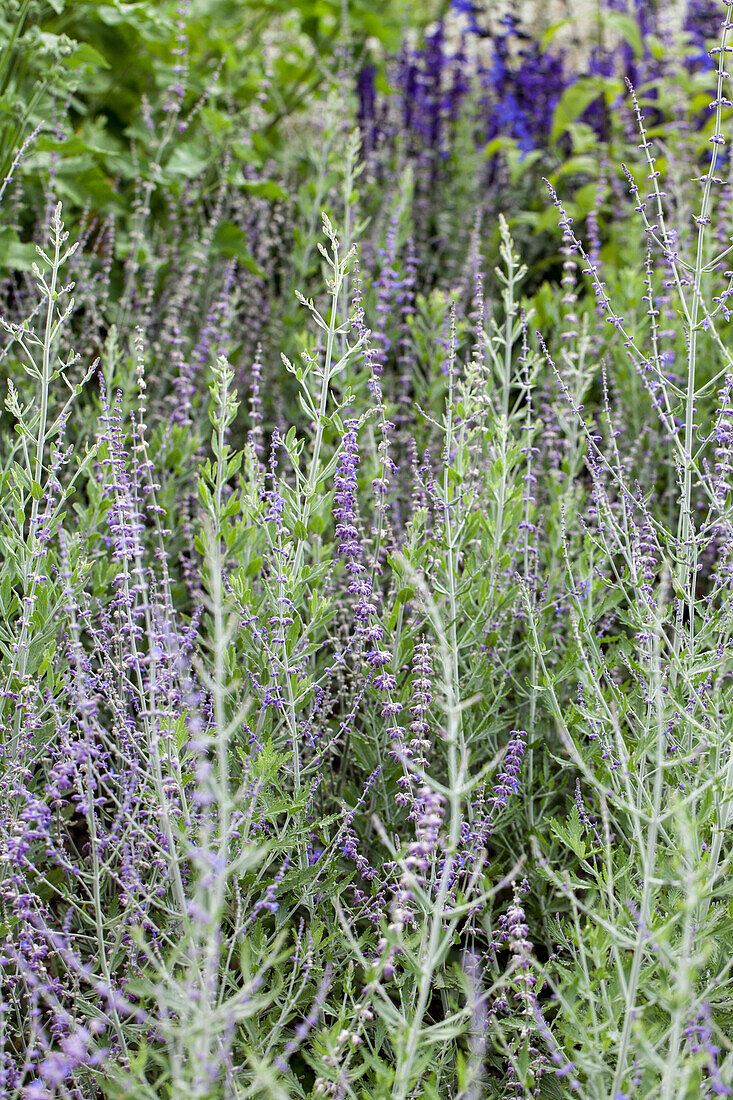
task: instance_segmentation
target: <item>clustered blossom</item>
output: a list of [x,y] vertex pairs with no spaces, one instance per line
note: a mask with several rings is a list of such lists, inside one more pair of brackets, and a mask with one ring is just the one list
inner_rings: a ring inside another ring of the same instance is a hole
[[526,735],[524,731],[512,730],[503,762],[503,769],[499,774],[497,783],[493,788],[493,804],[496,809],[505,808],[511,795],[519,792],[519,780],[522,760],[526,747]]
[[396,240],[398,228],[398,213],[394,211],[387,229],[385,247],[379,250],[379,256],[383,264],[377,283],[376,326],[373,335],[376,352],[373,363],[374,374],[379,377],[383,374],[387,355],[392,345],[389,333],[389,326],[392,310],[402,302],[402,281],[396,266]]
[[722,507],[725,502],[731,489],[730,480],[733,463],[733,376],[728,376],[721,391],[718,415],[714,429],[715,447],[715,461],[716,495]]
[[684,1035],[689,1045],[691,1053],[701,1055],[703,1059],[707,1078],[703,1085],[705,1096],[733,1096],[733,1088],[726,1084],[722,1078],[719,1064],[720,1046],[715,1042],[712,1031],[710,1006],[705,1002],[687,1023],[684,1029]]
[[378,942],[377,950],[381,957],[381,973],[387,980],[395,975],[395,959],[400,952],[399,938],[407,927],[415,923],[415,889],[430,890],[429,873],[437,854],[440,830],[443,823],[445,798],[441,793],[432,789],[429,785],[423,784],[416,793],[414,814],[415,826],[415,839],[410,842],[402,863],[403,869],[390,906],[389,940],[383,935]]
[[250,372],[250,416],[251,426],[248,433],[248,441],[257,459],[261,461],[262,453],[262,438],[263,434],[262,423],[263,416],[262,411],[262,398],[261,394],[262,384],[262,345],[258,344]]
[[107,404],[103,380],[100,376],[103,405],[101,442],[107,446],[108,454],[102,463],[104,489],[111,501],[108,513],[108,525],[111,533],[114,557],[127,570],[133,564],[140,545],[140,537],[143,527],[138,502],[135,498],[135,488],[130,477],[127,466],[128,460],[120,411],[122,393],[116,395],[115,405],[111,407]]
[[410,732],[413,736],[410,744],[413,754],[413,761],[416,767],[424,768],[427,763],[426,754],[430,746],[429,734],[430,728],[427,718],[433,695],[432,679],[433,673],[433,660],[430,642],[425,637],[415,644],[415,651],[412,663],[412,698]]
[[375,684],[379,690],[389,690],[394,686],[389,673],[382,671],[389,662],[390,656],[378,646],[383,637],[383,629],[376,620],[377,600],[369,571],[364,562],[364,551],[359,526],[357,507],[359,461],[358,435],[359,422],[356,418],[347,418],[342,446],[335,473],[334,515],[337,556],[342,560],[349,579],[348,590],[355,598],[352,615],[355,621],[354,638],[360,644],[371,646],[366,655],[367,664],[375,673]]
[[[552,1062],[556,1078],[569,1078],[570,1089],[576,1091],[581,1087],[574,1075],[574,1066],[562,1053],[545,1019],[540,1002],[532,955],[535,946],[529,939],[529,929],[521,896],[530,889],[526,878],[519,888],[515,887],[513,900],[499,920],[500,937],[509,949],[513,964],[510,981],[515,990],[514,999],[524,1018],[514,1052],[515,1057],[525,1050],[527,1055],[527,1065],[534,1079],[533,1098],[541,1095],[541,1079],[548,1071]],[[525,1094],[524,1082],[516,1075],[514,1058],[507,1065],[506,1086],[510,1093]],[[549,1053],[549,1058],[536,1044],[537,1036],[542,1039]]]
[[186,92],[185,84],[188,72],[188,37],[186,29],[186,19],[191,7],[191,0],[179,0],[177,11],[177,36],[176,45],[171,52],[175,58],[173,69],[173,80],[167,87],[167,99],[163,108],[166,113],[175,115],[179,113]]
[[472,796],[472,814],[461,823],[460,848],[456,856],[448,885],[455,890],[462,878],[474,879],[480,873],[486,854],[487,847],[499,815],[507,807],[512,796],[519,793],[522,761],[526,746],[526,732],[512,729],[501,769],[489,794],[486,783],[481,783]]
[[364,572],[362,543],[358,527],[357,502],[359,458],[358,441],[359,420],[350,417],[345,423],[345,429],[341,450],[334,477],[335,486],[333,515],[336,523],[335,538],[337,545],[337,554],[344,562],[347,573],[354,578]]

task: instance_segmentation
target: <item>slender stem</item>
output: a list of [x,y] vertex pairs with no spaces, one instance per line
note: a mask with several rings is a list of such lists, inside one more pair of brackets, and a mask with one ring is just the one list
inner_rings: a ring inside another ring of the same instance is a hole
[[656,736],[656,751],[651,812],[642,864],[643,882],[638,931],[629,978],[626,986],[624,1020],[611,1093],[613,1097],[620,1091],[626,1071],[631,1038],[631,1030],[635,1017],[637,993],[649,930],[653,881],[657,857],[657,847],[664,782],[664,772],[666,760],[666,740],[664,726],[660,648],[661,622],[657,619],[654,632],[652,663],[653,688],[652,699],[655,714]]
[[[433,987],[433,974],[444,953],[446,934],[443,925],[445,906],[459,844],[462,818],[461,805],[461,792],[463,785],[463,771],[458,759],[459,709],[455,706],[449,707],[447,725],[450,818],[447,850],[437,893],[431,905],[428,936],[426,948],[421,954],[423,961],[421,969],[417,1001],[413,1012],[402,1055],[398,1062],[393,1090],[393,1100],[405,1100],[411,1088],[414,1062],[418,1051],[424,1017]],[[455,690],[449,666],[445,669],[447,681],[446,686],[448,698],[452,698]]]
[[[33,472],[32,496],[28,538],[31,547],[35,541],[39,513],[46,441],[51,373],[51,354],[59,326],[54,327],[54,319],[58,297],[57,288],[59,271],[62,264],[61,249],[65,238],[62,232],[61,205],[57,204],[51,224],[53,233],[54,253],[49,286],[41,277],[41,281],[47,300],[47,309],[43,345],[40,383],[41,388]],[[17,669],[22,690],[26,676],[29,651],[28,641],[38,579],[38,568],[34,568],[28,593],[23,602],[23,611],[20,634],[17,647]],[[17,707],[13,721],[13,732],[11,742],[11,754],[14,760],[19,752],[22,709]]]
[[448,706],[457,712],[457,734],[463,755],[465,748],[463,724],[460,715],[459,701],[456,694],[459,677],[457,629],[458,610],[457,605],[456,580],[455,531],[452,521],[451,508],[454,503],[451,499],[451,481],[449,475],[454,434],[453,416],[455,359],[455,303],[453,303],[451,317],[451,338],[449,372],[449,384],[445,426],[446,438],[443,468],[443,500],[446,546],[447,550],[446,565],[446,579],[448,594],[449,617],[448,634],[450,645],[451,673],[449,680]]
[[10,39],[3,52],[2,61],[0,65],[0,72],[2,76],[0,80],[0,96],[3,96],[7,90],[11,74],[11,64],[13,49],[15,44],[23,30],[30,6],[30,0],[23,0],[23,4],[20,11],[16,17]]
[[[688,619],[687,628],[690,662],[694,657],[696,579],[697,575],[697,542],[693,528],[692,509],[693,445],[694,444],[698,326],[702,296],[702,283],[705,270],[705,231],[710,218],[712,186],[718,159],[719,141],[722,118],[722,105],[728,32],[733,4],[728,4],[720,43],[717,82],[715,129],[712,154],[704,182],[700,213],[697,219],[698,233],[689,321],[687,385],[685,400],[685,424],[682,497],[678,525],[680,560],[677,572],[678,592],[686,602]],[[675,656],[679,656],[682,631],[677,631],[675,638]]]
[[[321,382],[316,429],[308,477],[305,487],[302,516],[303,525],[306,529],[311,515],[312,503],[320,467],[320,455],[323,442],[324,426],[329,400],[338,307],[338,302],[343,276],[338,257],[338,249],[334,240],[334,280],[330,316],[327,332],[326,350]],[[293,576],[298,577],[301,568],[306,539],[301,538],[298,541],[293,562]]]

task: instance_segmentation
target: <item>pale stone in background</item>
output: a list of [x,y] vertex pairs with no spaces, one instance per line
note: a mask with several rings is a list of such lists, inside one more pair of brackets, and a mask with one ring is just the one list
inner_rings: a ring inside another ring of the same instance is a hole
[[[563,47],[577,50],[578,56],[582,57],[586,47],[597,39],[598,25],[599,0],[519,0],[514,5],[507,0],[474,0],[479,24],[490,30],[496,27],[502,16],[510,9],[517,13],[526,28],[536,35],[542,34],[549,28],[565,20],[567,24],[558,30],[555,41]],[[680,29],[686,5],[685,0],[664,0],[659,9],[661,29],[672,33]],[[447,31],[449,41],[452,33],[459,39],[461,25],[468,21],[468,17],[452,13],[448,19]],[[615,43],[607,27],[604,40],[610,49]]]
[[[565,18],[570,18],[581,24],[591,24],[599,9],[599,0],[520,0],[515,9],[527,26],[541,31]],[[663,21],[667,21],[671,30],[679,27],[685,6],[685,0],[666,0],[658,6]],[[476,0],[476,5],[484,15],[491,19],[499,18],[511,8],[511,4],[506,0]],[[629,11],[634,6],[629,4]]]

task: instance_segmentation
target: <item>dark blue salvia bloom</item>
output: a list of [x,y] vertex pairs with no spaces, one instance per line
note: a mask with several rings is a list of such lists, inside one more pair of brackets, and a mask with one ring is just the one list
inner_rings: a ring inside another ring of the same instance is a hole
[[[488,109],[484,139],[488,142],[500,135],[515,138],[520,149],[526,153],[545,144],[548,123],[567,84],[564,74],[564,57],[550,50],[542,51],[539,44],[522,31],[515,16],[509,14],[501,20],[503,30],[492,39],[493,55],[491,66],[482,74],[482,84],[487,93]],[[514,41],[520,42],[519,49],[515,48]]]
[[446,61],[444,50],[444,25],[441,20],[432,34],[426,37],[426,44],[423,53],[424,63],[422,87],[423,111],[418,117],[418,124],[428,149],[440,152],[442,132],[443,77]]
[[442,25],[435,34],[427,39],[425,50],[412,51],[405,47],[401,52],[397,62],[396,83],[399,91],[402,117],[400,131],[406,142],[408,151],[413,155],[422,151],[436,152],[441,131],[440,116],[443,62],[442,47]]
[[396,133],[409,156],[416,158],[422,183],[437,180],[439,161],[450,157],[452,123],[457,119],[470,87],[463,39],[453,57],[446,50],[444,25],[441,20],[426,38],[423,50],[403,48],[397,60],[395,82],[399,94],[401,107],[401,124]]
[[376,68],[373,64],[365,64],[358,74],[356,87],[357,99],[357,120],[361,134],[363,151],[367,155],[377,147],[379,140],[379,132],[377,124],[377,93],[375,84]]
[[687,59],[688,68],[703,70],[713,70],[716,62],[710,57],[709,50],[710,39],[719,39],[722,13],[718,0],[688,0],[683,30],[690,35],[694,51]]
[[399,132],[407,137],[413,132],[413,119],[417,109],[418,71],[414,55],[405,44],[398,56],[396,69],[395,80],[399,96],[401,114]]
[[[525,153],[546,146],[548,125],[561,95],[574,81],[565,71],[564,53],[545,50],[522,27],[516,16],[510,13],[500,20],[500,31],[492,37],[492,61],[478,73],[485,91],[482,140],[489,141],[498,136],[512,136]],[[607,77],[622,75],[638,85],[663,75],[664,62],[652,55],[648,47],[648,36],[662,34],[658,19],[659,9],[645,0],[632,0],[631,11],[627,0],[605,0],[607,10],[631,15],[638,25],[644,53],[639,59],[629,44],[623,41],[613,49],[594,45],[589,53],[587,73]],[[714,0],[689,0],[683,28],[692,36],[693,51],[684,61],[688,69],[713,67],[705,45],[719,33],[720,13]],[[588,107],[581,117],[603,138],[608,138],[608,115],[599,99]],[[468,32],[485,38],[488,33],[477,24],[479,9],[469,0],[456,0],[452,9],[468,16]],[[654,97],[657,91],[651,87],[647,95]],[[469,89],[461,84],[462,96]]]
[[392,344],[389,332],[393,310],[402,302],[402,280],[397,267],[397,236],[399,225],[399,215],[397,211],[393,211],[387,228],[384,248],[378,249],[378,255],[382,265],[376,284],[377,294],[376,311],[376,323],[373,332],[373,340],[377,350],[373,360],[373,369],[375,374],[379,375],[383,373],[387,356]]
[[486,33],[480,26],[476,17],[480,13],[480,8],[471,0],[452,0],[452,9],[458,13],[468,16],[468,29],[472,33],[483,37]]

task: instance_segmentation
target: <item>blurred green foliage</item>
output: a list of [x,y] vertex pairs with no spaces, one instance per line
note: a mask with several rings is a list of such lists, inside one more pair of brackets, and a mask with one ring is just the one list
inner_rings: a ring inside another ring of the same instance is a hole
[[202,202],[217,189],[226,163],[229,184],[270,188],[259,193],[272,199],[284,197],[275,183],[247,180],[243,167],[258,174],[284,148],[283,125],[296,112],[307,112],[320,85],[359,65],[367,52],[378,61],[382,52],[396,49],[406,29],[439,14],[440,4],[417,5],[410,0],[390,0],[377,6],[366,0],[301,0],[296,4],[281,0],[180,0],[151,4],[137,0],[8,0],[0,12],[0,179],[5,178],[22,144],[38,126],[40,135],[25,150],[22,169],[24,201],[18,203],[12,228],[4,211],[3,264],[7,267],[28,267],[33,256],[19,244],[33,235],[32,212],[43,208],[49,188],[64,204],[65,218],[71,229],[83,211],[100,218],[113,213],[122,239],[142,192],[159,216],[196,180],[195,201]]

